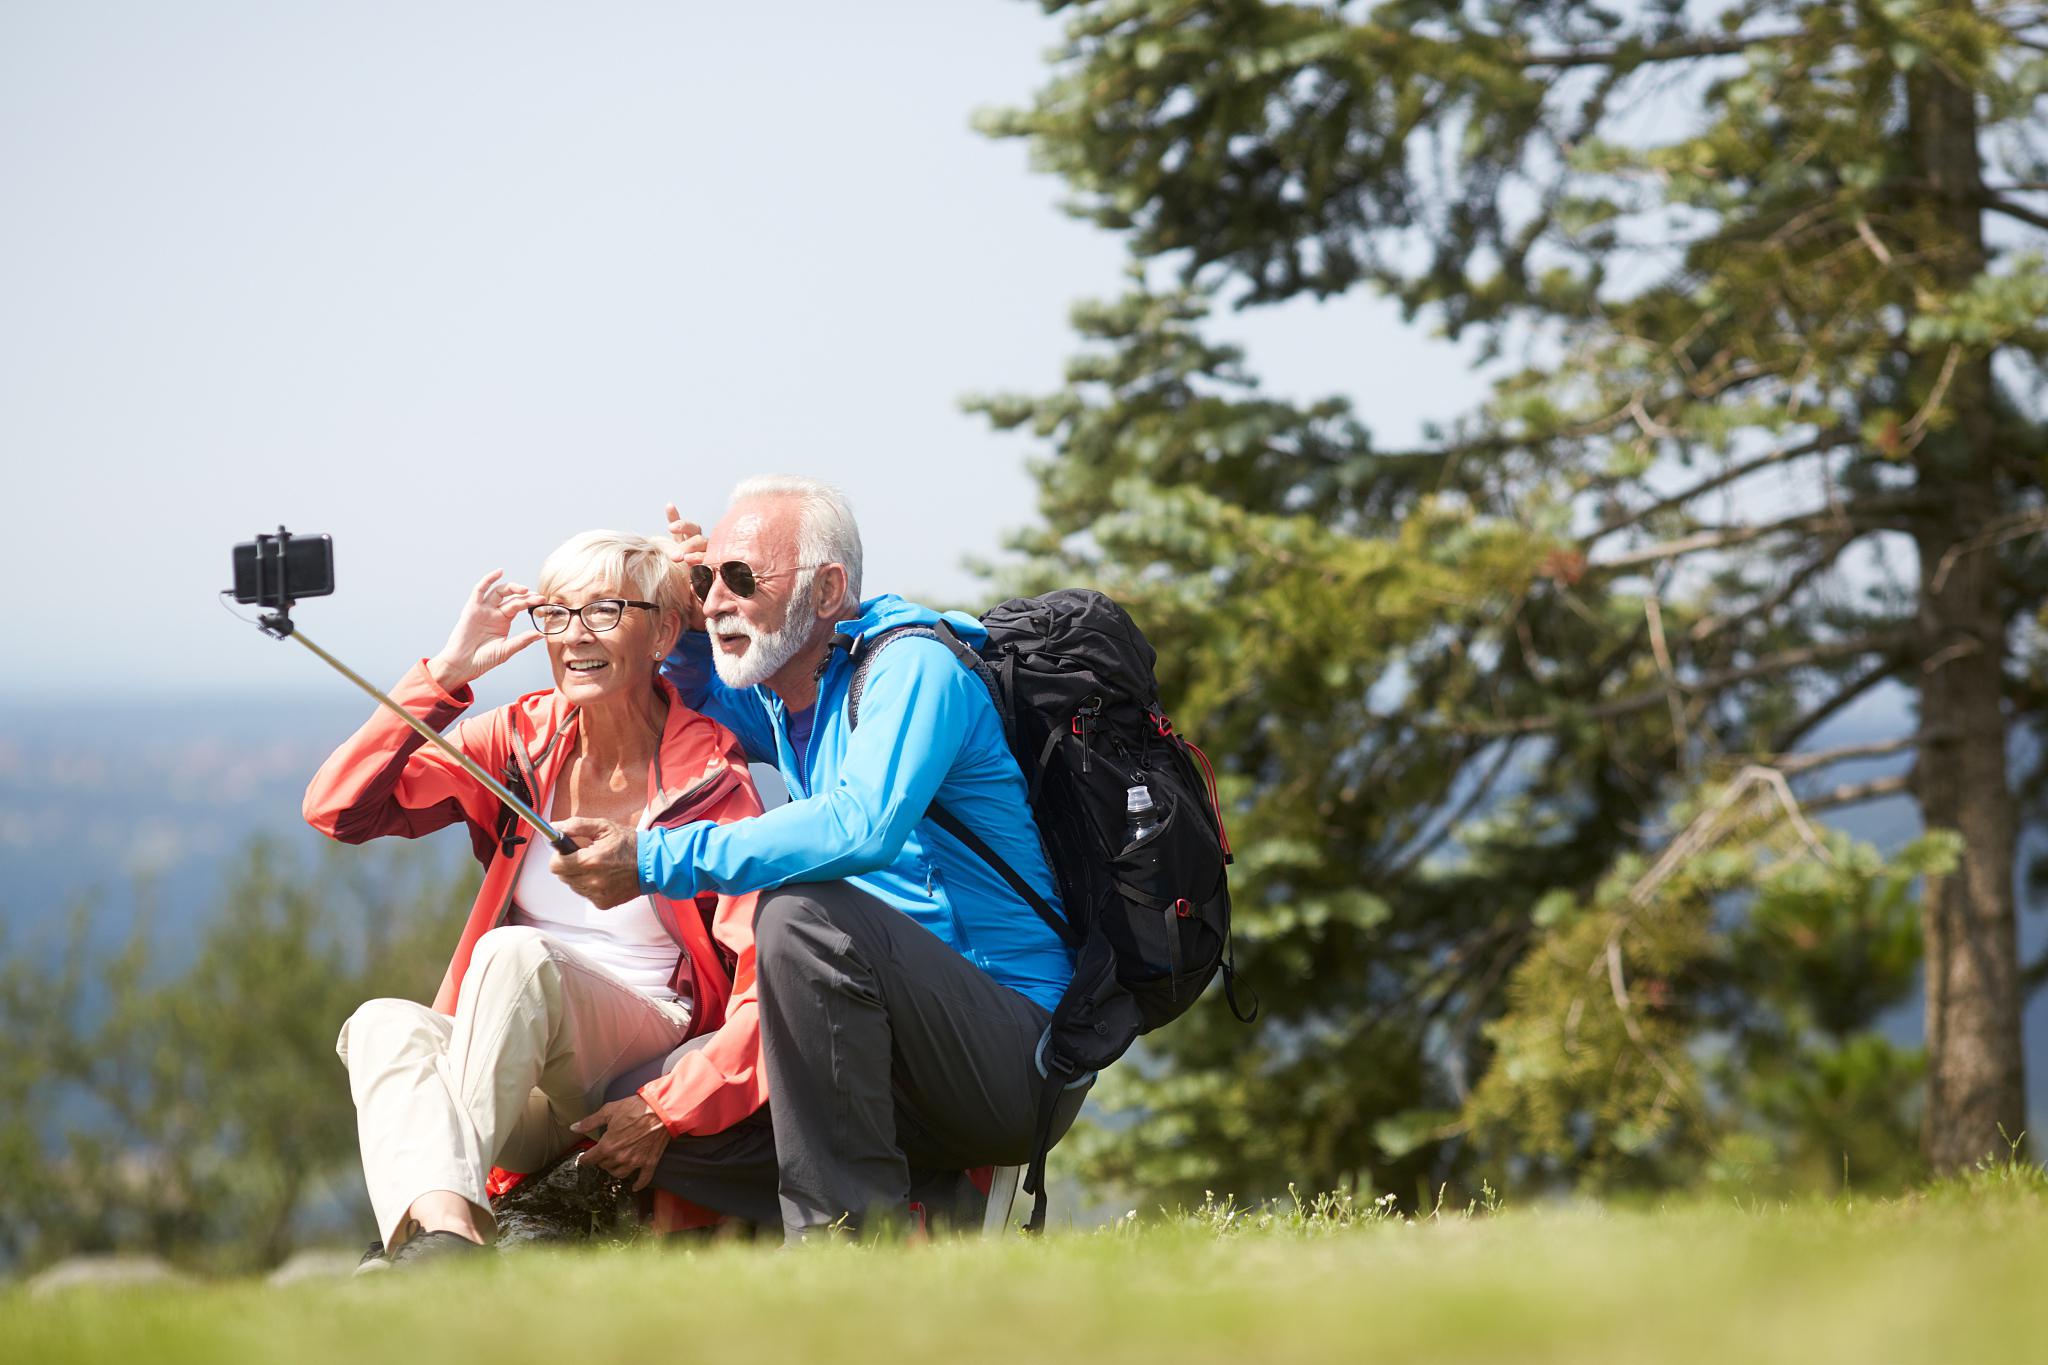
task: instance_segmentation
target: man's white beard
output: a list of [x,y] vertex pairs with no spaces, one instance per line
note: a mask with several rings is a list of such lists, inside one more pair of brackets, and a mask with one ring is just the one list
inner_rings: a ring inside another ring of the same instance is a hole
[[783,668],[806,645],[815,622],[813,597],[815,581],[810,571],[803,571],[805,580],[788,605],[783,623],[775,631],[763,632],[735,612],[707,623],[712,636],[743,635],[752,642],[741,655],[729,655],[719,647],[714,637],[712,655],[718,677],[728,688],[747,688],[761,684]]

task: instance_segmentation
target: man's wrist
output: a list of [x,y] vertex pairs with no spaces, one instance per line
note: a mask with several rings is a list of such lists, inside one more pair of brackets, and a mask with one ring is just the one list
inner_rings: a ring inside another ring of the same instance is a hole
[[705,888],[695,866],[694,853],[695,843],[690,834],[700,827],[694,824],[668,829],[651,829],[639,832],[636,857],[638,881],[642,893],[663,896],[672,900],[689,899]]
[[639,889],[644,894],[659,894],[661,889],[656,880],[655,858],[659,841],[654,831],[636,831],[634,833],[634,861]]

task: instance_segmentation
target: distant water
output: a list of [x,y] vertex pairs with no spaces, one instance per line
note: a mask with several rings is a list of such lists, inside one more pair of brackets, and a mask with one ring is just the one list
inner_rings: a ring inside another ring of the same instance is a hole
[[[24,952],[61,930],[74,904],[90,905],[94,940],[105,946],[122,941],[135,925],[138,907],[148,908],[150,935],[171,967],[218,904],[222,869],[253,834],[271,835],[289,852],[311,854],[323,840],[300,817],[300,801],[309,778],[327,754],[365,718],[368,709],[341,698],[312,700],[157,701],[127,698],[112,704],[9,702],[0,705],[0,922],[8,952]],[[447,838],[451,858],[467,856],[465,839]]]

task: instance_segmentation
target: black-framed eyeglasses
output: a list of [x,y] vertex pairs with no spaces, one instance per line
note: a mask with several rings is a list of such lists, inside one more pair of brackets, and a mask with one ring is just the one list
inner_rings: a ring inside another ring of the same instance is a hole
[[653,611],[660,610],[657,604],[643,601],[609,598],[590,602],[577,609],[558,604],[544,604],[530,608],[528,614],[535,628],[543,635],[552,636],[566,632],[572,618],[580,618],[586,628],[593,633],[605,633],[618,626],[627,607],[637,607]]
[[[692,587],[700,601],[708,597],[715,577],[723,581],[729,592],[743,599],[752,597],[759,586],[759,578],[774,576],[772,572],[759,575],[745,561],[729,560],[714,568],[706,564],[693,565],[690,570]],[[791,572],[820,568],[825,564],[802,564],[794,567]]]

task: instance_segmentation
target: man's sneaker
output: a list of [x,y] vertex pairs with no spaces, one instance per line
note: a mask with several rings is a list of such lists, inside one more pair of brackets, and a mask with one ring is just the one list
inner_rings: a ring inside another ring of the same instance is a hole
[[438,1230],[417,1233],[411,1236],[387,1257],[387,1262],[393,1266],[416,1267],[423,1264],[449,1259],[456,1259],[485,1250],[483,1246],[451,1231]]
[[603,1171],[593,1162],[583,1164],[567,1156],[542,1173],[530,1176],[490,1202],[496,1228],[495,1245],[503,1251],[534,1245],[630,1236],[636,1223],[635,1200],[623,1181]]
[[380,1239],[371,1243],[352,1273],[356,1278],[389,1270],[392,1262],[384,1256],[384,1244]]

